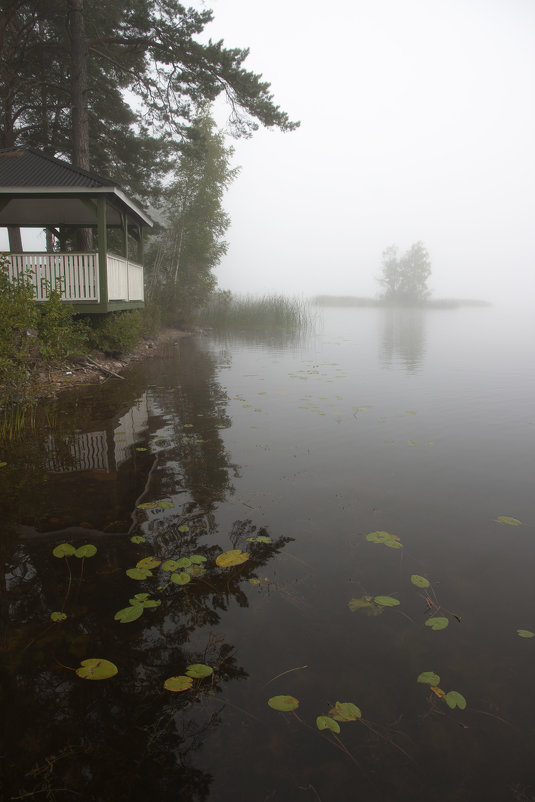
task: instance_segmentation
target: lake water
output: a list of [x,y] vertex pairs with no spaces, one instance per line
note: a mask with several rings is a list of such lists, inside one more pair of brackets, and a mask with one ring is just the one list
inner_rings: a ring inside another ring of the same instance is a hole
[[[301,802],[519,800],[535,800],[535,638],[520,637],[517,630],[535,631],[535,374],[533,317],[491,307],[451,310],[323,309],[315,333],[291,340],[245,336],[184,338],[135,369],[126,380],[80,389],[41,409],[38,430],[1,449],[3,591],[1,598],[2,799],[72,800]],[[76,675],[82,660],[111,660],[118,674],[95,682]],[[169,691],[163,683],[199,664],[211,667],[208,677],[185,680],[186,691]],[[230,549],[249,554],[240,565],[218,566],[217,557]],[[291,695],[300,705],[288,713],[272,709],[267,700]],[[61,557],[52,553],[60,543],[97,548]]]

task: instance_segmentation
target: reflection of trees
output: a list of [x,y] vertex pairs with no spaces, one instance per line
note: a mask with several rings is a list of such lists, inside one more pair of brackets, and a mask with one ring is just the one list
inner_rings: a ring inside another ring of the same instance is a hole
[[[233,568],[218,568],[214,560],[222,549],[213,543],[203,547],[190,529],[186,539],[176,540],[171,523],[169,537],[151,545],[137,547],[124,537],[108,537],[99,543],[97,555],[85,561],[83,581],[79,581],[82,561],[70,557],[72,581],[66,608],[67,622],[51,625],[47,616],[60,606],[68,580],[65,559],[53,558],[51,545],[30,550],[22,544],[11,562],[7,593],[11,608],[10,630],[2,647],[3,659],[1,686],[4,697],[4,736],[0,751],[3,756],[5,793],[17,796],[48,792],[50,799],[67,800],[74,791],[85,799],[145,800],[149,796],[162,800],[205,800],[209,793],[211,776],[196,766],[205,735],[222,721],[224,706],[218,698],[227,683],[248,678],[231,645],[214,631],[232,602],[247,608],[249,582],[289,541],[280,537],[272,543],[248,543],[247,538],[269,534],[247,520],[234,522],[231,543],[251,553],[248,562]],[[149,552],[168,560],[196,552],[207,557],[207,570],[182,588],[170,582],[163,572],[140,583],[128,578],[124,570]],[[190,663],[209,663],[214,669],[214,679],[200,680],[192,691],[174,694],[162,689],[165,678],[182,674]],[[65,667],[77,668],[80,661],[94,655],[115,661],[120,673],[112,679],[99,682],[83,681]],[[162,604],[146,611],[135,623],[119,624],[112,617],[136,592],[148,592]]]
[[386,307],[383,311],[383,327],[381,343],[381,361],[384,367],[391,367],[393,362],[400,361],[409,373],[416,372],[421,364],[425,350],[425,327],[424,312],[421,308],[393,307]]

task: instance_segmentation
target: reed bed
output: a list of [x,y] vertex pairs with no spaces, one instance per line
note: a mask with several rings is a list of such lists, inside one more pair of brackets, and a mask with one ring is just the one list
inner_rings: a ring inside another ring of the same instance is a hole
[[313,329],[315,322],[315,317],[306,301],[281,295],[267,295],[263,297],[232,295],[226,291],[213,296],[204,307],[197,312],[196,322],[201,325],[208,325],[217,330],[276,331],[295,332],[304,332]]

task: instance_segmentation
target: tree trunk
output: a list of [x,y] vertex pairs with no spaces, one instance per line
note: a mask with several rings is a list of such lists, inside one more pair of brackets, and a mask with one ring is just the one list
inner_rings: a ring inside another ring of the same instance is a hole
[[[83,0],[69,0],[70,11],[71,57],[71,97],[72,151],[74,165],[88,171],[90,166],[89,155],[89,127],[88,104],[87,51],[84,22],[83,7]],[[84,228],[78,231],[76,237],[76,246],[79,251],[85,252],[93,249],[92,230]]]

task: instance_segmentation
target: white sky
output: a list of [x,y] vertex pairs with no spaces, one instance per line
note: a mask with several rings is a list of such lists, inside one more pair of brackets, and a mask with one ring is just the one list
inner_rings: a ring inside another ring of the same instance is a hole
[[277,103],[302,125],[296,133],[260,130],[251,140],[236,142],[235,164],[242,165],[241,173],[227,194],[226,207],[233,221],[227,235],[229,250],[217,272],[220,288],[249,293],[283,292],[307,297],[315,293],[377,295],[382,250],[395,243],[403,250],[421,239],[431,255],[433,271],[429,284],[434,296],[498,298],[535,294],[534,192],[535,188],[535,5],[534,0],[342,0],[330,6],[317,0],[207,0],[216,17],[206,31],[215,40],[223,38],[227,47],[249,47],[251,52],[245,66],[269,80]]

